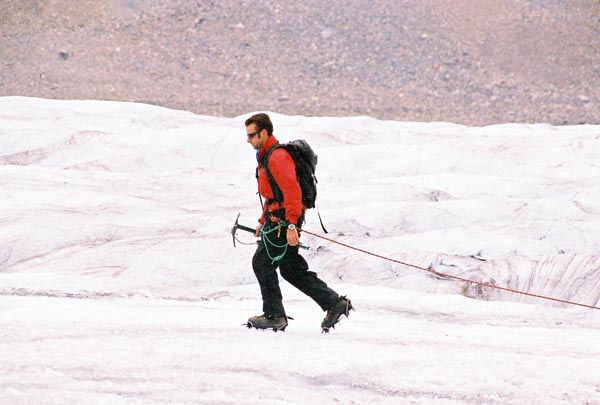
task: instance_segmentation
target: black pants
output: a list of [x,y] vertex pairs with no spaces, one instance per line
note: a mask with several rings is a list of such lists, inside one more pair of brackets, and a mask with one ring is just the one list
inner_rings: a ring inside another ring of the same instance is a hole
[[[280,316],[285,315],[279,281],[276,270],[279,266],[281,276],[288,282],[311,298],[325,311],[331,309],[340,296],[318,277],[316,273],[310,271],[306,261],[299,253],[299,247],[287,246],[287,250],[272,245],[282,246],[287,244],[286,234],[287,230],[284,226],[280,231],[277,229],[265,236],[268,240],[267,242],[264,236],[255,253],[252,261],[253,269],[261,289],[263,304],[263,311],[265,315]],[[267,221],[264,228],[265,232],[277,228],[278,224]],[[280,260],[272,261],[276,257],[281,255],[285,250],[285,254]]]

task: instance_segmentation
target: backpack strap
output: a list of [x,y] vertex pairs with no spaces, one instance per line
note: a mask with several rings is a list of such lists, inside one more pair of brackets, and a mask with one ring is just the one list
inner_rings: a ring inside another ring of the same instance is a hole
[[321,226],[325,234],[328,234],[328,232],[324,226],[320,213],[319,209],[317,207],[317,212],[320,223]]
[[268,162],[271,154],[278,148],[283,146],[279,143],[277,143],[269,149],[265,154],[259,165],[263,167],[267,176],[270,185],[274,195],[274,200],[280,203],[284,202],[283,201],[283,194],[281,190],[277,184],[268,166]]

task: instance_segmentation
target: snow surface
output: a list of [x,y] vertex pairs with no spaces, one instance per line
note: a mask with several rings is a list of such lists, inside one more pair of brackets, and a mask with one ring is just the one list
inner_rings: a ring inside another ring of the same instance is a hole
[[[259,214],[254,175],[255,153],[245,141],[244,116],[232,119],[203,116],[140,104],[94,101],[56,101],[16,97],[0,97],[0,403],[19,404],[600,404],[600,311],[516,294],[453,280],[360,253],[306,234],[301,239],[312,249],[305,253],[312,269],[340,293],[349,295],[357,309],[329,335],[319,333],[323,312],[305,296],[281,281],[287,313],[294,317],[284,334],[242,328],[247,317],[261,313],[260,294],[250,266],[253,246],[232,246],[230,228],[241,211],[240,223],[254,227]],[[474,128],[451,124],[380,121],[368,117],[312,118],[271,114],[279,140],[307,139],[318,153],[319,208],[331,238],[391,258],[460,277],[598,307],[600,303],[600,126],[507,125]],[[315,210],[311,210],[304,229],[321,234]],[[240,231],[240,239],[253,243],[253,236]]]

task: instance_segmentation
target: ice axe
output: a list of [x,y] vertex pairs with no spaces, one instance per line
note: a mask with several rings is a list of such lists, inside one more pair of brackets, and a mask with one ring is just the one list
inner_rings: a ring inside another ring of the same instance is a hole
[[[232,237],[233,239],[233,244],[235,248],[236,246],[236,233],[238,229],[254,234],[255,234],[256,230],[256,229],[239,224],[239,218],[241,214],[242,213],[239,213],[231,230]],[[299,248],[305,249],[309,250],[309,247],[301,244],[298,244]],[[238,242],[243,243],[238,240]]]
[[234,225],[231,230],[232,237],[233,239],[233,244],[235,248],[236,246],[236,233],[238,229],[254,234],[256,230],[246,226],[239,224],[239,218],[241,214],[242,213],[238,213],[238,215],[236,218]]

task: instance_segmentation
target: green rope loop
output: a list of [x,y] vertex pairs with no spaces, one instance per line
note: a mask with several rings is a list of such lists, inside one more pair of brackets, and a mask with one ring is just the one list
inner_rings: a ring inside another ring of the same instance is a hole
[[[274,243],[269,239],[268,235],[276,231],[280,231],[280,228],[273,228],[267,231],[264,230],[264,224],[260,231],[262,238],[268,257],[272,260],[272,264],[280,260],[284,257],[287,252],[287,249],[289,245],[287,242],[283,245],[279,245]],[[279,255],[273,257],[269,250],[269,245],[275,248],[279,249],[284,248],[283,252]],[[285,227],[285,221],[280,221],[278,225]]]

